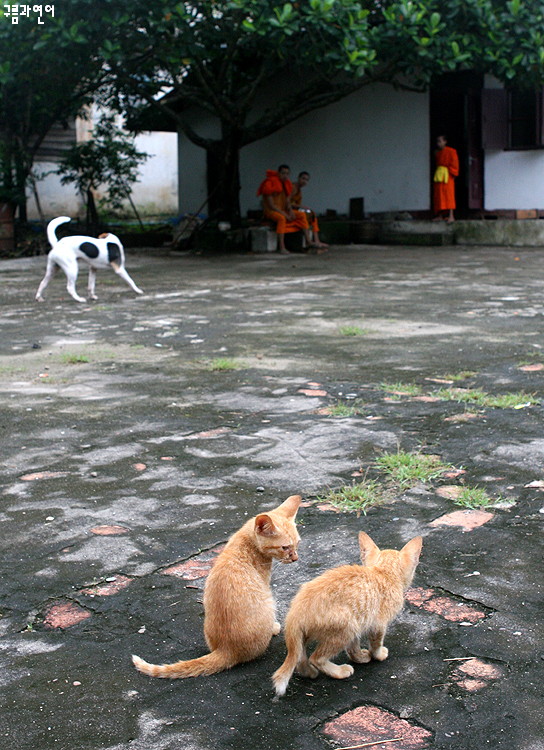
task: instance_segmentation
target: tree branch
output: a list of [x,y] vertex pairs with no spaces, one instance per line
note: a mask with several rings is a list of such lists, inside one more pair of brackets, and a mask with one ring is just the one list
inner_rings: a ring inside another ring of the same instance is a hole
[[245,129],[241,145],[247,145],[265,137],[284,127],[304,115],[315,109],[321,108],[338,101],[348,95],[370,84],[375,82],[374,78],[365,77],[360,79],[350,81],[340,85],[333,89],[329,87],[326,91],[319,85],[315,84],[302,90],[295,95],[285,99],[279,107],[266,110],[260,118]]

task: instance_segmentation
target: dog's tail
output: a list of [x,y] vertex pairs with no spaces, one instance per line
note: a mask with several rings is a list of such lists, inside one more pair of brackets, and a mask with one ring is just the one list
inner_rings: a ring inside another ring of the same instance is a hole
[[48,240],[51,246],[57,244],[58,240],[56,236],[56,228],[62,224],[71,221],[71,217],[61,216],[50,221],[47,227],[47,234]]
[[183,678],[214,674],[234,666],[236,660],[220,650],[216,650],[197,659],[185,661],[180,661],[174,664],[158,665],[148,663],[137,656],[133,655],[132,660],[136,668],[140,671],[150,676],[164,678]]
[[285,694],[288,684],[297,665],[303,656],[304,650],[304,634],[298,625],[289,622],[289,618],[287,619],[285,631],[285,639],[288,652],[286,659],[280,668],[274,673],[273,678],[277,699]]

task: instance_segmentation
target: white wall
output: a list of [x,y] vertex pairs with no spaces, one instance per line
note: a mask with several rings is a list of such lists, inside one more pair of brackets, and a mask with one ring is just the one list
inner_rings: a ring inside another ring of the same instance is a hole
[[[486,151],[484,159],[484,209],[492,211],[496,210],[521,209],[544,209],[544,151],[539,149],[519,151]],[[492,76],[486,75],[484,81],[485,88],[498,89],[503,88],[503,84]]]
[[365,197],[365,212],[429,209],[429,124],[427,95],[396,91],[388,85],[373,85],[351,95],[342,101],[311,113],[279,132],[244,149],[241,162],[242,186],[241,200],[243,209],[259,207],[255,192],[267,169],[276,169],[281,162],[289,163],[293,177],[303,170],[310,171],[311,180],[304,194],[304,202],[320,213],[329,208],[345,214],[349,209],[349,198]]
[[154,132],[141,134],[135,138],[135,144],[137,149],[149,154],[149,158],[140,166],[140,180],[133,185],[132,198],[139,212],[145,215],[161,215],[168,214],[176,216],[178,212],[178,169],[177,134],[170,132]]
[[527,151],[486,151],[484,165],[485,173],[485,210],[516,209],[544,209],[544,150],[529,150]]
[[[154,132],[138,135],[135,140],[136,148],[150,155],[140,168],[141,180],[133,185],[132,198],[141,216],[170,215],[178,215],[178,173],[177,134],[167,132]],[[62,215],[84,218],[85,209],[82,201],[73,184],[61,185],[59,176],[49,173],[45,179],[37,183],[37,187],[41,206],[46,218]],[[55,171],[58,165],[54,163],[42,162],[35,165],[36,171],[42,173]],[[29,193],[28,214],[30,219],[40,218],[34,199]],[[129,218],[135,216],[127,203],[126,214]]]
[[[348,213],[350,197],[364,197],[366,212],[410,210],[425,210],[429,208],[430,187],[428,95],[397,91],[387,85],[372,85],[337,103],[309,114],[269,137],[243,148],[241,156],[241,198],[242,212],[260,207],[256,191],[267,169],[276,169],[279,164],[285,162],[291,166],[293,177],[303,170],[311,172],[311,181],[304,194],[304,201],[318,212],[334,209],[340,213]],[[180,211],[195,212],[205,199],[205,152],[180,136],[179,150],[180,168]]]

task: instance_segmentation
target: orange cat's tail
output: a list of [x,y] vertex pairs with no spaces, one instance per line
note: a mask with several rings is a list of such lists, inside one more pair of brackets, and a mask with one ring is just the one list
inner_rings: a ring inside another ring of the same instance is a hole
[[292,675],[304,654],[304,639],[303,634],[299,627],[291,624],[287,619],[285,633],[285,639],[288,652],[287,656],[283,664],[274,674],[272,679],[276,690],[276,697],[279,698],[285,694],[287,687]]
[[198,658],[186,661],[180,661],[174,664],[158,665],[148,663],[139,657],[134,655],[132,656],[132,660],[136,668],[143,673],[154,677],[167,678],[182,678],[209,675],[219,672],[234,666],[236,661],[223,652],[217,650]]

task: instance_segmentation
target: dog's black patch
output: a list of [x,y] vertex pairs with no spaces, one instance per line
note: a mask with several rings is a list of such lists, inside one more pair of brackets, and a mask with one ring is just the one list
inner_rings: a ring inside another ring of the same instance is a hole
[[79,249],[88,257],[92,259],[97,258],[99,254],[99,249],[97,245],[92,242],[87,241],[80,244]]
[[120,248],[116,243],[112,242],[107,242],[108,259],[110,263],[118,261],[121,257],[121,252]]

